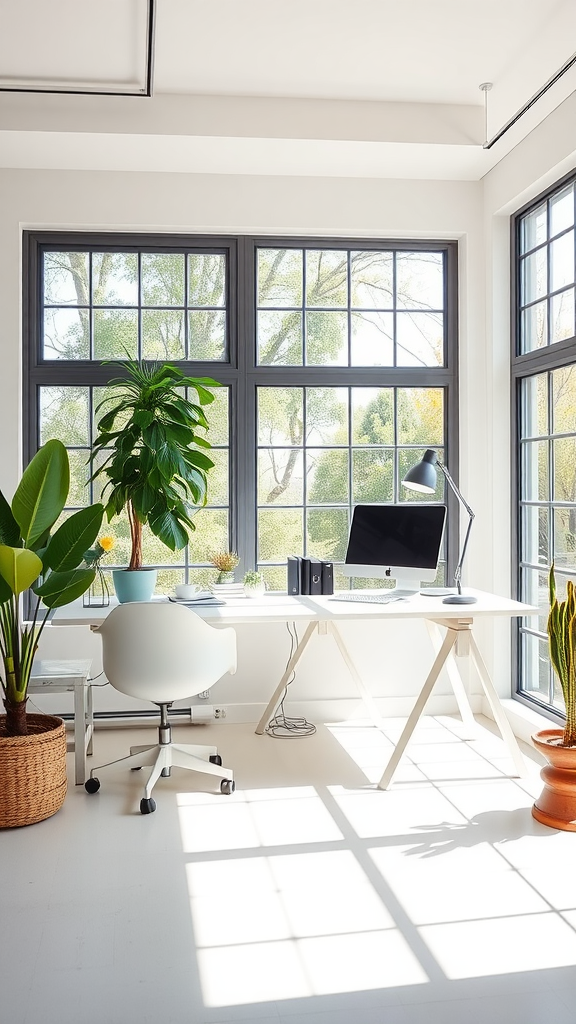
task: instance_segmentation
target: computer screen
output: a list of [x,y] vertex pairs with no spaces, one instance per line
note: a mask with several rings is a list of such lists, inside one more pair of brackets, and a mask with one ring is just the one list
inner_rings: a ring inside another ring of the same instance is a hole
[[417,592],[422,582],[434,582],[438,567],[446,515],[446,506],[436,504],[412,504],[405,503],[397,505],[357,505],[354,509],[343,573],[351,577],[386,579],[396,579],[396,590]]

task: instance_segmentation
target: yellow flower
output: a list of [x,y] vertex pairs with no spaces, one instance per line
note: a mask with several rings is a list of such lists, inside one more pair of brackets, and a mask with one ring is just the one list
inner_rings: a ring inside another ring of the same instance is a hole
[[105,552],[109,552],[113,549],[115,545],[115,541],[113,537],[109,536],[102,536],[98,542],[100,546]]

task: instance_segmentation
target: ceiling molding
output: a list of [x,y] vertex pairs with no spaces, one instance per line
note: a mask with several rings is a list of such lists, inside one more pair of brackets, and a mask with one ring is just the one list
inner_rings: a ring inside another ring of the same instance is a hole
[[104,80],[92,83],[78,79],[68,85],[64,80],[51,77],[43,79],[19,79],[15,76],[0,78],[0,92],[17,93],[32,93],[100,96],[151,97],[153,93],[153,83],[155,42],[156,0],[143,0],[146,6],[143,72],[141,82],[136,82],[133,86],[111,81],[109,86],[105,86]]

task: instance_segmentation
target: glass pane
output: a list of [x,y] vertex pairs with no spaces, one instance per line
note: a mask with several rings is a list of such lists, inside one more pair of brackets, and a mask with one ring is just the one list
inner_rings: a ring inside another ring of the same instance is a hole
[[185,359],[185,341],[184,318],[183,312],[167,310],[142,310],[142,355],[144,359],[167,361],[172,359],[181,360]]
[[419,310],[423,309],[444,310],[444,289],[443,254],[435,252],[398,252],[396,256],[396,285],[397,307],[401,309]]
[[258,443],[265,445],[301,445],[303,440],[303,392],[301,388],[275,388],[261,387],[257,389],[258,395]]
[[551,274],[551,290],[555,291],[567,285],[574,283],[574,232],[572,229],[550,244]]
[[576,437],[553,440],[554,476],[554,501],[576,502]]
[[574,336],[575,330],[575,314],[574,289],[572,288],[554,296],[551,300],[551,344]]
[[397,419],[398,443],[407,445],[422,444],[435,447],[444,443],[444,413],[443,406],[444,392],[442,388],[397,388]]
[[134,253],[108,253],[93,253],[92,260],[92,273],[93,305],[138,305],[138,255]]
[[550,562],[549,527],[548,509],[536,506],[524,506],[522,513],[522,559],[529,563],[549,566]]
[[[195,530],[192,534],[189,546],[190,552],[190,560],[195,563],[209,562],[210,553],[216,550],[228,550],[230,545],[229,536],[228,511],[203,508],[194,516]],[[214,569],[211,569],[211,579],[214,579]]]
[[257,360],[260,365],[302,365],[303,359],[303,341],[302,314],[298,312],[283,313],[274,311],[264,312],[260,311],[257,316]]
[[90,359],[90,340],[89,311],[84,309],[48,309],[44,309],[43,357],[48,360],[61,359],[65,360]]
[[554,549],[553,556],[555,565],[571,570],[576,569],[576,508],[556,508],[554,512]]
[[221,307],[225,306],[226,262],[224,254],[188,254],[188,271],[189,275],[188,298],[189,306],[206,306]]
[[523,218],[521,222],[520,239],[520,251],[524,253],[534,248],[546,240],[547,230],[547,216],[546,205],[544,202],[536,209]]
[[537,501],[547,501],[549,497],[549,468],[548,464],[549,450],[548,441],[537,441],[533,442],[523,442],[522,447],[522,497],[528,500]]
[[117,359],[136,358],[138,351],[138,315],[137,310],[94,310],[94,359]]
[[525,305],[545,295],[547,291],[547,248],[543,247],[522,260],[520,265],[521,277],[521,304]]
[[303,513],[301,509],[263,509],[258,511],[258,561],[285,561],[288,555],[303,552]]
[[529,616],[523,620],[528,627],[536,631],[540,630],[545,632],[546,622],[541,620],[543,615],[547,617],[549,597],[547,576],[547,572],[543,572],[531,567],[522,567],[521,572],[521,588],[522,600],[539,609],[538,614]]
[[309,445],[348,444],[348,405],[349,393],[347,388],[306,388],[306,440]]
[[157,595],[173,595],[176,585],[184,582],[184,574],[183,567],[179,569],[160,569],[157,574],[157,579],[154,592]]
[[44,252],[44,303],[56,305],[72,304],[77,305],[89,305],[89,275],[88,252]]
[[198,310],[189,312],[189,358],[193,360],[220,361],[226,359],[226,313],[212,310]]
[[258,564],[257,569],[262,572],[266,585],[267,591],[272,592],[287,592],[287,570],[285,565],[279,566],[263,566]]
[[398,366],[441,366],[444,360],[443,313],[420,313],[397,313],[397,351],[396,360]]
[[394,393],[392,388],[379,388],[352,388],[352,438],[354,444],[361,444],[390,445],[394,444]]
[[369,448],[371,449],[353,449],[352,454],[352,503],[371,503],[394,502],[394,452],[389,449]]
[[306,461],[307,502],[313,504],[344,503],[348,501],[349,486],[348,475],[348,449],[307,449]]
[[257,255],[257,284],[258,306],[289,307],[302,306],[303,254],[301,250],[283,249],[269,249],[259,248]]
[[543,436],[549,433],[548,420],[548,374],[544,373],[527,378],[522,381],[522,421],[521,428],[523,437]]
[[259,504],[300,505],[303,501],[303,459],[302,452],[294,448],[290,449],[271,448],[258,450],[258,500]]
[[57,386],[53,387],[41,387],[39,396],[40,402],[40,444],[43,445],[49,438],[60,439],[64,445],[86,445],[90,444],[89,419],[89,390],[85,387],[72,387]]
[[214,401],[203,407],[209,426],[208,432],[204,431],[200,428],[200,433],[204,434],[211,445],[227,445],[229,436],[229,389],[226,387],[213,388]]
[[143,562],[145,566],[171,565],[184,566],[185,554],[184,550],[172,551],[158,538],[152,533],[148,526],[143,531],[143,541],[142,545],[143,557]]
[[570,227],[574,224],[574,187],[572,183],[569,186],[550,199],[550,235],[553,236]]
[[90,492],[88,484],[88,480],[90,473],[90,469],[88,464],[89,449],[79,450],[74,450],[68,451],[70,470],[70,486],[67,501],[67,506],[84,507],[90,503]]
[[184,306],[184,255],[177,253],[143,253],[141,257],[142,288],[141,295],[142,305],[153,306]]
[[[415,448],[407,449],[398,448],[398,478],[399,482],[398,493],[398,501],[411,503],[420,502],[428,503],[443,502],[445,498],[444,476],[441,471],[437,472],[436,489],[434,493],[418,492],[406,487],[401,483],[408,471],[422,459],[426,449],[419,449]],[[437,449],[439,460],[444,461],[442,449]]]
[[[130,559],[131,548],[130,529],[127,515],[124,511],[120,516],[115,516],[110,524],[105,520],[101,532],[114,537],[115,545],[113,551],[106,558],[106,563],[107,567],[127,567]],[[94,501],[99,500],[95,493],[93,499]]]
[[346,552],[349,528],[348,522],[349,516],[347,509],[308,509],[306,518],[307,526],[307,553],[323,560],[343,560]]
[[551,668],[549,659],[547,642],[532,635],[523,633],[521,637],[522,643],[522,690],[545,703],[549,701],[550,696]]
[[305,256],[306,278],[306,306],[335,307],[346,306],[348,301],[348,263],[346,251],[330,250],[307,250]]
[[306,365],[348,365],[348,317],[346,312],[306,312]]
[[392,310],[393,306],[393,254],[389,252],[351,252],[351,304],[353,308],[361,308],[369,310],[382,309]]
[[351,366],[393,366],[393,330],[394,318],[393,313],[363,313],[351,313]]
[[528,307],[521,312],[521,333],[520,350],[522,354],[543,347],[547,344],[548,337],[547,318],[547,302],[543,301]]
[[223,449],[212,449],[208,454],[214,463],[214,467],[208,472],[208,501],[209,505],[227,505],[229,500],[229,454],[227,450]]
[[576,431],[576,419],[575,415],[576,401],[576,367],[575,365],[560,368],[552,372],[553,418],[553,433],[570,433]]

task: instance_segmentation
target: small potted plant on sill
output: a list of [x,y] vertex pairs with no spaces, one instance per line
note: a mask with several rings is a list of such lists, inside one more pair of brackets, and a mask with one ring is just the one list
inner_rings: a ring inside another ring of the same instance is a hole
[[[71,515],[52,533],[53,528],[64,509],[69,490],[70,474],[67,450],[59,440],[53,439],[41,447],[24,472],[10,504],[0,492],[0,643],[1,681],[6,715],[0,717],[0,827],[15,827],[34,823],[52,815],[62,806],[66,792],[66,740],[63,720],[54,716],[27,713],[27,697],[34,656],[51,610],[80,598],[93,582],[96,570],[85,566],[84,553],[94,543],[101,527],[104,511],[102,504],[91,505]],[[22,596],[29,589],[33,598],[29,621],[22,621]]]
[[[91,451],[92,481],[102,477],[105,481],[103,496],[108,522],[126,509],[131,532],[131,553],[128,569],[113,570],[114,585],[119,602],[150,600],[156,583],[156,570],[143,568],[142,533],[145,524],[171,551],[182,550],[195,527],[192,516],[196,509],[206,504],[208,474],[215,464],[205,452],[212,447],[198,429],[209,429],[203,407],[215,400],[211,388],[221,386],[214,379],[188,377],[171,364],[129,361],[122,364],[125,376],[110,380],[108,386],[114,394],[99,404],[99,410],[106,406],[107,410],[98,421],[98,434]],[[196,392],[197,402],[183,396],[186,387]],[[94,469],[95,460],[101,454],[105,461]]]
[[219,586],[220,585],[229,584],[234,582],[234,569],[239,565],[239,557],[237,553],[233,551],[216,551],[209,555],[209,562],[218,570],[218,574],[214,583]]
[[266,586],[263,574],[258,571],[247,571],[244,577],[244,592],[247,597],[255,597],[262,596],[266,590]]
[[552,563],[549,576],[550,606],[547,625],[551,661],[561,686],[565,708],[566,718],[564,729],[542,729],[532,736],[532,742],[550,763],[541,769],[541,776],[545,784],[544,789],[532,808],[532,814],[539,821],[554,828],[576,832],[576,594],[573,582],[568,579],[566,587],[566,599],[560,603],[557,598],[554,568]]

